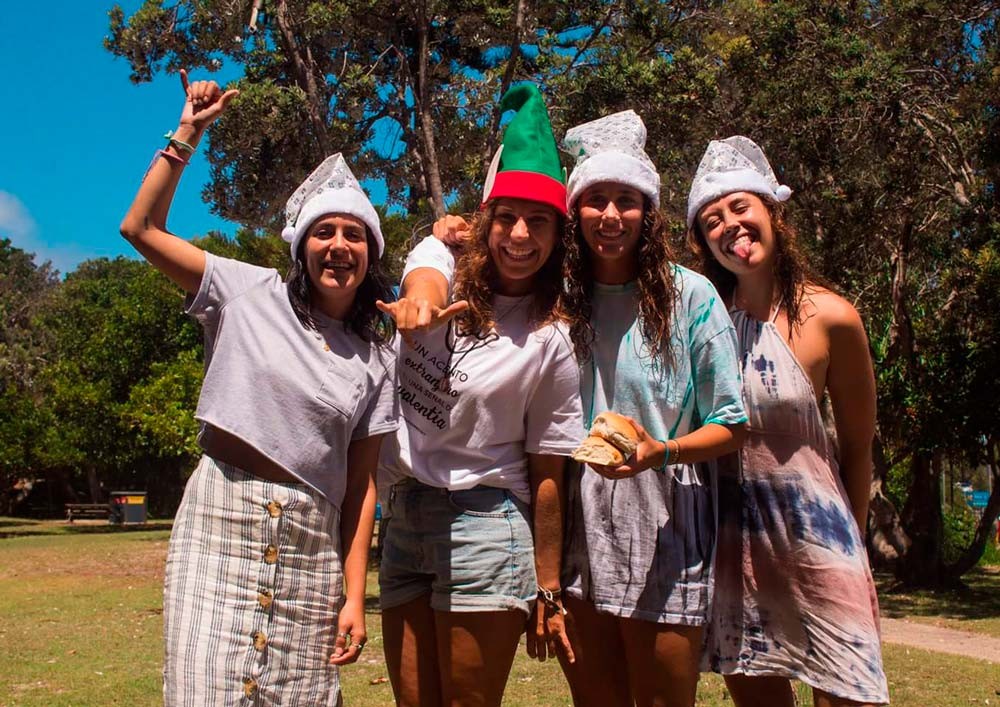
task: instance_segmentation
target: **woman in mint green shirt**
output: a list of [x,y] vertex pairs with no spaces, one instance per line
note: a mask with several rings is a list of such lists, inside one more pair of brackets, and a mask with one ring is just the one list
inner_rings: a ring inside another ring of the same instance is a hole
[[585,468],[570,477],[568,513],[562,584],[575,662],[561,661],[577,705],[694,705],[700,654],[711,592],[716,522],[715,469],[706,462],[740,447],[747,418],[742,402],[734,329],[722,300],[707,279],[672,262],[664,220],[659,211],[659,175],[644,151],[645,128],[637,114],[627,110],[569,130],[562,146],[578,159],[568,183],[569,225],[567,229],[566,309],[576,315],[573,337],[581,367],[581,393],[586,421],[607,409],[632,417],[640,439],[635,455],[618,468]]

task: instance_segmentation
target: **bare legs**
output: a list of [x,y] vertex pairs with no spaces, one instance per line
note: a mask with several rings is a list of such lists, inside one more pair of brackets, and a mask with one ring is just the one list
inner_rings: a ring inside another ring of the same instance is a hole
[[475,612],[444,612],[431,609],[428,594],[402,605],[383,610],[383,629],[387,664],[397,703],[404,707],[421,707],[427,705],[439,705],[451,707],[490,707],[499,706],[525,622],[525,615],[519,611]]
[[385,654],[387,666],[397,706],[442,705],[440,672],[436,647],[434,613],[429,604],[429,596],[425,595],[399,606],[382,610],[382,622]]
[[690,707],[694,705],[698,678],[698,665],[703,633],[703,628],[658,623],[617,617],[599,613],[590,602],[565,597],[565,604],[569,613],[567,625],[577,660],[571,665],[561,660],[576,706],[589,706]]
[[[725,682],[736,707],[795,707],[795,700],[789,679],[775,676],[760,676],[730,675],[725,677]],[[812,687],[814,707],[873,707],[866,704],[840,698]]]
[[592,705],[610,707],[631,707],[632,703],[630,691],[622,687],[623,677],[628,674],[625,653],[619,636],[615,617],[596,612],[590,603],[564,595],[563,601],[568,613],[566,617],[566,627],[576,658],[575,663],[569,664],[561,652],[557,652],[561,666],[569,684],[574,703],[578,706]]
[[795,700],[789,679],[779,677],[753,677],[742,675],[725,675],[724,680],[736,707],[795,707]]

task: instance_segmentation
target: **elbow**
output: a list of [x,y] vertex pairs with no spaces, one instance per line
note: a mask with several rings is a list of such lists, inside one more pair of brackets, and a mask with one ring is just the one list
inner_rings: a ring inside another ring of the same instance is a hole
[[142,226],[137,220],[129,215],[126,215],[119,227],[119,234],[129,242],[135,242],[141,234]]
[[735,452],[740,450],[743,446],[748,436],[748,427],[746,422],[742,424],[734,425],[729,428],[732,436],[729,452]]

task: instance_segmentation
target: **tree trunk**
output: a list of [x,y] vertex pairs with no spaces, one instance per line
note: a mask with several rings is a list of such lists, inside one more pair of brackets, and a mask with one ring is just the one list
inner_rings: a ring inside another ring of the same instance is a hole
[[912,323],[907,304],[907,290],[906,285],[907,271],[914,227],[912,219],[907,219],[900,230],[899,239],[892,257],[893,274],[891,291],[892,305],[892,320],[890,326],[890,344],[884,364],[889,365],[898,358],[903,358],[909,371],[916,373],[915,349]]
[[499,125],[502,118],[499,98],[502,98],[512,83],[520,56],[524,22],[525,6],[525,0],[518,0],[515,9],[515,13],[511,39],[509,46],[510,53],[506,67],[503,75],[498,98],[493,108],[490,128],[484,148],[483,156],[484,172],[486,166],[490,164],[498,142]]
[[880,437],[877,434],[873,441],[873,451],[874,469],[869,509],[868,537],[869,557],[874,566],[884,569],[895,567],[902,557],[908,552],[911,542],[901,524],[897,508],[885,493],[884,486],[889,469]]
[[428,194],[435,218],[442,218],[446,213],[440,171],[434,135],[434,123],[431,108],[431,97],[432,93],[428,67],[429,52],[428,21],[426,14],[426,3],[419,3],[418,28],[419,43],[417,58],[417,82],[415,98],[420,135],[423,146],[424,160],[424,168],[428,189]]
[[998,464],[995,440],[990,440],[988,444],[989,456],[988,464],[992,481],[992,490],[985,508],[978,524],[972,541],[956,562],[945,568],[946,579],[950,582],[956,582],[967,572],[976,566],[983,554],[987,543],[991,540],[996,521],[1000,515],[1000,464]]
[[86,468],[86,472],[90,496],[91,498],[91,503],[101,503],[105,501],[104,494],[101,487],[96,468],[92,465],[88,464]]
[[941,454],[936,452],[932,457],[916,454],[911,458],[911,481],[908,497],[902,515],[902,522],[911,541],[910,549],[896,566],[896,577],[906,585],[934,587],[941,585],[944,579],[943,566],[943,520],[941,491],[940,486]]

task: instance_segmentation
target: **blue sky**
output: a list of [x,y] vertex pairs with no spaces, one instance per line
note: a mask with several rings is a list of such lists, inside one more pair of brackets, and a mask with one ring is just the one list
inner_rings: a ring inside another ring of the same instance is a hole
[[[114,0],[54,0],[50,2],[7,2],[3,8],[4,39],[0,44],[0,65],[5,69],[0,88],[0,135],[4,136],[0,168],[0,237],[10,238],[15,246],[36,254],[36,262],[50,260],[64,274],[87,258],[122,255],[134,256],[134,252],[118,233],[118,225],[155,150],[163,145],[162,134],[176,126],[183,98],[178,77],[158,75],[151,84],[132,85],[127,63],[105,51],[101,43],[108,30],[107,12]],[[208,179],[208,167],[203,155],[197,153],[180,184],[168,224],[173,232],[188,237],[216,228],[233,233],[236,226],[213,215],[201,198],[201,189]],[[138,0],[121,2],[127,14],[140,4]]]
[[[163,134],[176,126],[183,100],[178,76],[157,74],[151,83],[131,84],[128,64],[102,48],[113,0],[55,0],[40,2],[6,2],[0,15],[7,31],[0,45],[0,65],[5,69],[0,88],[0,135],[5,136],[0,159],[0,238],[8,238],[18,247],[35,254],[38,263],[50,260],[63,275],[90,257],[138,256],[118,233],[118,226],[155,151],[164,145]],[[201,151],[194,156],[178,188],[168,224],[171,231],[186,238],[213,230],[235,233],[236,225],[213,215],[200,194],[208,179],[208,165]],[[390,143],[396,152],[402,149],[390,125],[372,143],[376,149]],[[365,182],[376,204],[385,198],[384,183]],[[119,0],[127,16],[141,5],[141,0]]]

